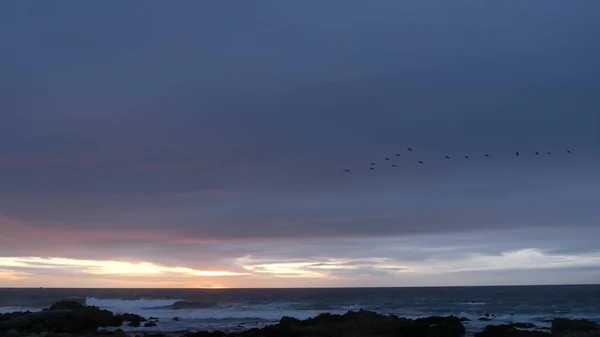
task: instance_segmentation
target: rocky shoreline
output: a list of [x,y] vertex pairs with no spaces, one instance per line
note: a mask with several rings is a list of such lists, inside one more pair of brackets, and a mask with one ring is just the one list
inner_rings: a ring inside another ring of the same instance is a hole
[[[414,319],[404,318],[391,315],[383,315],[370,311],[348,311],[342,315],[324,313],[312,318],[301,320],[289,317],[283,317],[278,324],[236,332],[208,331],[173,333],[167,335],[186,337],[393,337],[460,337],[465,335],[466,331],[464,323],[469,319],[454,316],[440,317],[436,316]],[[151,327],[156,326],[157,319],[151,317],[147,319],[135,314],[117,314],[91,306],[86,306],[76,301],[61,301],[40,312],[17,312],[0,314],[0,336],[15,337],[27,336],[36,337],[100,336],[123,337],[129,336],[118,327]],[[551,321],[551,330],[543,330],[530,323],[517,323],[501,325],[487,325],[483,330],[474,334],[475,337],[600,337],[600,326],[592,321],[557,318]],[[130,336],[163,337],[167,334],[154,333],[152,334],[130,334]],[[110,331],[105,328],[112,328],[117,330]]]

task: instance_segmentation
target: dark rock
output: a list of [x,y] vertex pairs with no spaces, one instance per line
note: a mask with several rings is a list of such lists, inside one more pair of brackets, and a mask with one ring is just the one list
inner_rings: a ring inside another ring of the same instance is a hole
[[127,337],[126,333],[121,329],[118,329],[114,331],[114,337]]
[[25,311],[27,312],[15,312],[0,314],[0,322],[5,321],[12,320],[18,317],[19,317],[32,313],[29,311]]
[[284,316],[279,320],[281,321],[278,323],[283,325],[286,324],[300,324],[301,322],[300,320],[292,317]]
[[122,315],[115,315],[111,312],[107,310],[103,310],[93,306],[87,306],[75,301],[61,301],[54,304],[48,309],[40,312],[14,313],[7,317],[3,316],[0,322],[0,331],[4,331],[15,329],[21,332],[34,333],[45,331],[57,333],[76,334],[82,334],[93,333],[100,327],[119,327],[124,323],[123,316],[134,321],[143,320],[142,316],[128,314]]
[[159,321],[157,320],[160,320],[156,317],[150,317],[149,320]]
[[86,307],[85,305],[81,303],[76,301],[63,300],[53,304],[48,310],[78,310]]
[[56,337],[56,334],[54,332],[48,331],[44,331],[40,333],[39,337]]
[[179,321],[181,320],[177,317],[175,317],[171,320],[175,321]]
[[147,322],[142,325],[147,328],[150,327],[156,327],[157,325],[157,323],[155,321],[151,320]]
[[31,333],[32,332],[36,334],[39,334],[44,331],[44,326],[41,324],[34,324],[31,329]]
[[124,313],[125,314],[118,315],[116,315],[121,317],[123,321],[132,322],[145,322],[146,320],[145,318],[136,314]]
[[499,325],[497,326],[493,325],[489,325],[485,327],[484,331],[475,334],[474,337],[549,337],[552,335],[546,332],[519,330],[512,326],[508,325]]
[[600,326],[596,323],[591,321],[585,320],[576,320],[557,318],[552,321],[552,328],[551,330],[553,335],[563,335],[568,333],[581,332],[589,332],[599,330]]
[[[460,337],[465,333],[465,329],[458,317],[429,317],[412,320],[389,315],[381,315],[371,311],[360,310],[362,311],[351,311],[343,315],[323,314],[301,321],[293,318],[285,317],[281,319],[279,324],[259,329],[252,329],[234,335],[238,337],[275,337],[286,336],[290,337],[313,336],[399,336],[422,337]],[[210,337],[205,334],[197,337]]]
[[196,333],[188,334],[184,335],[184,337],[224,337],[227,335],[223,332],[219,331],[207,332],[209,331],[201,331]]
[[138,321],[131,321],[133,322],[129,322],[127,325],[130,327],[136,327],[136,328],[141,326],[141,323]]
[[20,336],[20,332],[14,329],[9,331],[3,336],[8,337],[18,337]]
[[491,321],[493,320],[487,317],[481,317],[477,320],[480,321]]
[[526,323],[514,322],[516,323],[511,323],[507,325],[516,328],[523,329],[527,329],[536,328],[536,325],[535,325],[531,323]]

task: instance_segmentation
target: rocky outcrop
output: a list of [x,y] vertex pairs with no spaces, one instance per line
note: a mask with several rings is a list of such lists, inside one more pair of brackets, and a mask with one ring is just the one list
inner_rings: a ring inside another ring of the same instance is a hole
[[534,324],[528,323],[513,323],[505,325],[489,325],[485,327],[484,331],[475,334],[475,337],[600,337],[600,326],[593,322],[585,320],[573,320],[560,318],[552,320],[552,326],[551,333],[537,330],[531,330],[537,328]]
[[10,316],[3,315],[0,321],[0,332],[7,332],[13,330],[20,332],[36,333],[40,333],[44,331],[58,333],[88,333],[96,331],[100,327],[120,327],[125,321],[136,322],[146,321],[143,317],[133,314],[115,315],[111,312],[107,310],[103,310],[93,306],[86,306],[78,302],[72,301],[61,301],[54,304],[49,308],[39,312],[12,313]]
[[[316,336],[325,337],[376,336],[381,337],[390,336],[433,337],[460,337],[465,333],[465,329],[460,319],[454,316],[444,317],[431,317],[416,319],[401,318],[396,316],[378,314],[374,312],[361,310],[363,311],[351,311],[343,315],[323,314],[304,320],[287,317],[283,317],[278,324],[259,329],[255,328],[240,333],[228,334],[230,337],[303,337]],[[186,337],[224,337],[225,333],[217,332],[200,332],[186,335]]]
[[538,331],[521,330],[516,328],[514,325],[487,325],[483,331],[475,334],[475,337],[551,337],[551,334],[546,332]]
[[591,332],[595,335],[600,335],[600,326],[596,323],[591,321],[585,320],[576,320],[557,318],[552,321],[552,335],[557,336],[589,336]]

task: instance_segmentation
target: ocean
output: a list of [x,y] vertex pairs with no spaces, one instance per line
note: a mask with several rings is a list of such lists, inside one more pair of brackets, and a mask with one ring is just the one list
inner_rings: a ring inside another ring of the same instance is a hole
[[[412,288],[338,288],[316,289],[0,289],[0,312],[6,312],[42,309],[61,299],[73,299],[118,313],[134,313],[147,317],[158,317],[158,326],[150,328],[123,328],[129,331],[158,331],[165,332],[191,330],[213,330],[236,331],[278,322],[283,315],[304,319],[324,312],[343,313],[349,310],[367,309],[383,314],[392,314],[412,318],[436,315],[453,315],[470,318],[466,324],[468,332],[478,331],[488,324],[498,324],[514,322],[529,322],[541,327],[549,327],[549,320],[558,317],[590,319],[600,323],[600,285],[571,285],[563,286],[432,287]],[[488,313],[491,321],[478,321]]]

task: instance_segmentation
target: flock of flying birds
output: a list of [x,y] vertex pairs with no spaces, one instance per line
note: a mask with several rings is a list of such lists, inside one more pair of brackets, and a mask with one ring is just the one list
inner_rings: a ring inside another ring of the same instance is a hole
[[[375,171],[377,166],[377,162],[371,162],[369,169]],[[392,157],[383,157],[384,161],[390,161]],[[542,152],[538,151],[533,154],[536,156],[538,156],[542,154]],[[490,154],[485,153],[483,157],[490,158],[491,158]],[[413,148],[407,148],[405,149],[409,152],[413,152]],[[446,159],[450,161],[451,157],[447,155],[443,157]],[[521,156],[521,153],[517,151],[516,153],[515,151],[515,156]],[[416,162],[422,165],[425,163],[421,160],[420,160]],[[351,169],[347,168],[346,167],[345,172],[350,173]],[[395,154],[396,158],[401,156],[400,152]],[[465,155],[463,159],[470,159],[470,156]],[[395,164],[391,164],[391,168],[392,167],[396,168],[398,166]],[[568,154],[572,154],[570,150],[566,150],[567,155]],[[549,155],[553,154],[551,153],[553,152],[547,152],[544,154]]]

